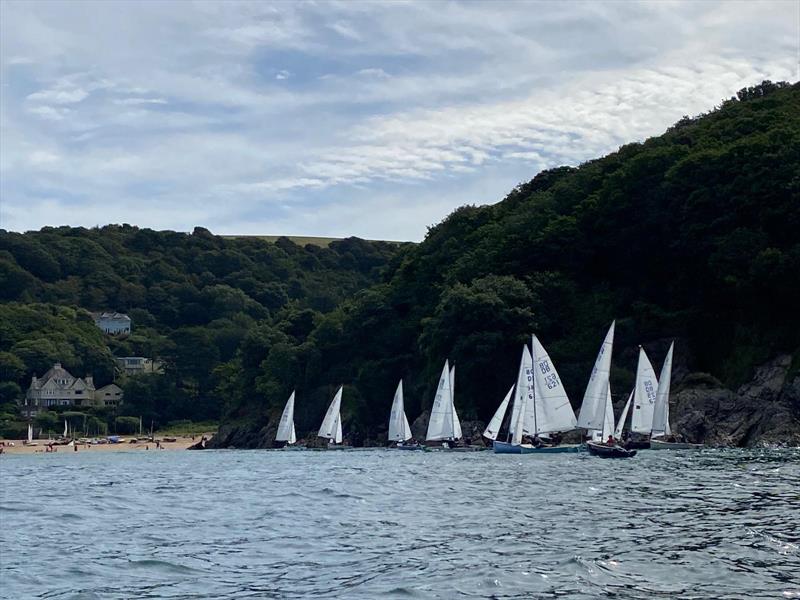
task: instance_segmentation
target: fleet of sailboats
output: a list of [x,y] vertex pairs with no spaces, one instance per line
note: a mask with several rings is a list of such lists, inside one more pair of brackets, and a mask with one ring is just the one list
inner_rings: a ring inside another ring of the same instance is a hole
[[[579,429],[584,430],[589,438],[587,445],[593,454],[600,446],[601,456],[633,456],[635,447],[693,448],[701,445],[670,441],[669,400],[674,343],[669,346],[659,381],[644,349],[640,345],[634,389],[630,393],[618,420],[615,420],[610,383],[611,362],[616,322],[612,322],[601,345],[588,381],[579,413],[576,417],[552,359],[536,335],[531,336],[530,346],[523,345],[516,381],[509,389],[483,432],[497,454],[524,454],[570,452],[580,450],[580,445],[560,445],[561,434]],[[457,446],[463,435],[454,400],[455,366],[445,359],[434,398],[425,438],[427,442],[440,442],[443,449],[466,450],[474,447]],[[397,449],[428,449],[414,441],[404,404],[403,379],[397,385],[391,407],[388,426],[388,439]],[[327,440],[329,449],[344,449],[341,413],[343,386],[339,386],[326,412],[317,435]],[[275,441],[291,448],[297,441],[294,419],[295,394],[293,390],[286,403],[278,425]],[[626,440],[625,449],[619,445],[630,414],[629,432],[641,439]],[[28,426],[28,439],[32,441],[32,427]],[[65,419],[65,437],[68,425]]]

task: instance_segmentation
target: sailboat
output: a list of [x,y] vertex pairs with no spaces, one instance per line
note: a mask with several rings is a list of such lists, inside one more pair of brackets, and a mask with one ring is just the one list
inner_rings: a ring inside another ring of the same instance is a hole
[[295,391],[293,391],[288,399],[281,416],[279,423],[275,440],[277,442],[285,442],[284,446],[290,446],[296,443],[296,434],[294,422]]
[[[594,438],[586,443],[587,449],[590,454],[604,458],[627,458],[635,456],[637,452],[636,450],[630,450],[625,448],[615,441],[611,445],[605,441],[612,435],[615,430],[613,407],[610,386],[606,385],[607,394],[604,404],[604,416],[602,429],[599,432],[599,440]],[[620,422],[622,423],[626,417],[624,409]]]
[[702,448],[703,444],[695,444],[668,440],[672,435],[669,422],[669,398],[671,379],[672,360],[674,347],[674,341],[670,346],[662,368],[661,375],[657,389],[651,431],[650,445],[651,449],[695,449]]
[[37,444],[33,441],[33,429],[32,424],[28,424],[27,433],[27,439],[25,445],[34,446]]
[[506,414],[507,410],[515,389],[515,385],[512,385],[484,431],[482,435],[493,442],[496,440]]
[[404,410],[403,383],[401,378],[398,384],[395,393],[390,414],[388,437],[390,442],[396,442],[396,448],[403,450],[422,450],[424,447],[417,443],[406,443],[413,438],[409,423]]
[[612,322],[598,353],[584,396],[577,423],[578,427],[586,430],[588,435],[595,439],[601,437],[606,411],[606,403],[609,387],[609,379],[615,327],[615,322]]
[[648,449],[651,444],[649,438],[652,427],[658,383],[655,372],[643,348],[640,345],[637,367],[636,379],[633,394],[631,424],[630,429],[632,436],[624,445],[629,449]]
[[451,377],[454,377],[455,371],[450,369],[448,360],[446,359],[440,378],[429,421],[426,437],[427,441],[442,441],[442,448],[451,448],[462,435],[461,425],[454,405],[451,384]]
[[[577,421],[554,364],[535,334],[532,338],[533,354],[524,346],[517,379],[506,441],[494,439],[493,446],[495,453],[503,454],[556,453],[578,451],[578,446],[543,445],[542,439],[549,439],[550,435],[575,429]],[[523,436],[531,436],[537,444],[523,443]]]
[[342,444],[343,438],[342,431],[341,414],[340,414],[343,386],[340,386],[327,410],[321,426],[318,432],[318,436],[329,440],[328,449],[342,449],[346,447]]

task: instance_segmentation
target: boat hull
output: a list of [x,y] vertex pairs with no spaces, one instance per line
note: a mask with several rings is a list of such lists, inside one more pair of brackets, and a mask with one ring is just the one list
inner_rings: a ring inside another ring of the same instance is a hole
[[629,441],[624,443],[623,446],[624,448],[629,450],[646,449],[651,449],[651,442],[648,440],[644,440],[642,441]]
[[704,448],[702,444],[695,444],[683,442],[668,442],[660,440],[651,440],[650,444],[650,448],[654,450],[673,450],[696,449]]
[[425,450],[425,446],[418,444],[397,444],[393,449],[408,451],[420,451]]
[[554,454],[580,452],[580,447],[576,445],[552,446],[535,447],[528,445],[517,445],[505,442],[495,440],[493,443],[494,452],[498,454]]
[[586,446],[588,451],[591,455],[603,458],[629,458],[633,457],[637,454],[637,450],[628,450],[620,446],[606,446],[608,445],[592,442],[587,442]]

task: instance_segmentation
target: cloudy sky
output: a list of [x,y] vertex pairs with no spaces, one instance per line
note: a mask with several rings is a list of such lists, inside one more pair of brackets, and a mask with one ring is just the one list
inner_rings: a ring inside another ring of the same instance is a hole
[[769,2],[393,2],[54,2],[6,2],[0,3],[0,228],[22,230],[62,224],[90,226],[124,222],[161,229],[190,230],[198,224],[218,233],[320,235],[415,240],[460,204],[494,202],[544,168],[583,161],[660,132],[683,115],[704,112],[742,87],[765,80],[800,80],[800,0]]

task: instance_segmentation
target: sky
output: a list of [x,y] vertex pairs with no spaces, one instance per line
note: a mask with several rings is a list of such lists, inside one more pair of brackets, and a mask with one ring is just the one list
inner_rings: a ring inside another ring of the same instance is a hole
[[187,232],[200,225],[218,234],[304,235],[416,241],[458,206],[498,202],[512,189],[548,167],[574,165],[659,133],[683,116],[706,112],[741,88],[765,80],[800,80],[800,0],[749,2],[500,2],[246,2],[0,1],[0,228],[21,231],[60,225],[91,226],[118,223]]

